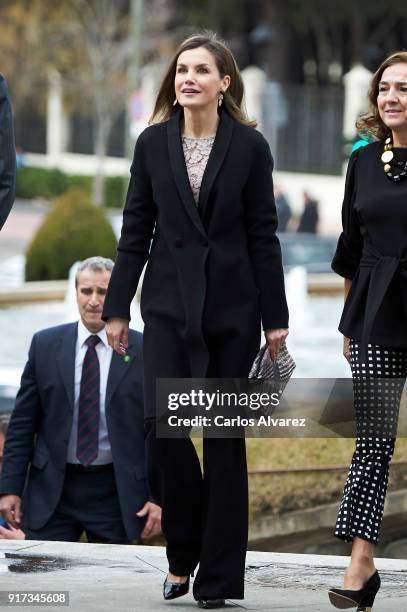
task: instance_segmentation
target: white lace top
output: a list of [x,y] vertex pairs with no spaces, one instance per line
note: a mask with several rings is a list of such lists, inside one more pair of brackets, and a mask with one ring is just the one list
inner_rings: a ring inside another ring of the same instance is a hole
[[182,142],[184,154],[189,180],[196,204],[198,204],[200,190],[202,179],[215,137],[215,135],[203,138],[194,138],[182,136]]

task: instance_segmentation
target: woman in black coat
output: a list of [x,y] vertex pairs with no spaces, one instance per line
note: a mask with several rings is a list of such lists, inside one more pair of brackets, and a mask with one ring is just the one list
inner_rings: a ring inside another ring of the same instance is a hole
[[369,93],[370,111],[356,123],[359,131],[367,131],[375,137],[375,141],[354,151],[349,161],[342,213],[343,229],[332,265],[333,269],[345,279],[345,304],[339,328],[344,336],[344,353],[352,368],[357,430],[357,441],[336,522],[335,536],[352,544],[351,560],[344,579],[343,589],[331,589],[330,600],[338,608],[360,605],[357,610],[370,610],[380,585],[380,579],[374,565],[374,550],[379,538],[388,481],[389,466],[394,450],[400,400],[407,373],[407,52],[394,54],[385,60],[374,75]]
[[164,588],[164,598],[171,599],[187,593],[190,573],[200,564],[194,584],[194,595],[201,607],[220,607],[226,598],[239,599],[244,597],[244,571],[248,521],[247,471],[244,439],[203,439],[204,476],[190,438],[170,439],[155,437],[155,386],[157,378],[246,377],[259,348],[261,322],[274,359],[288,331],[288,315],[279,241],[275,234],[277,223],[272,184],[272,160],[268,144],[241,110],[243,84],[231,51],[213,35],[192,37],[183,42],[171,62],[159,92],[151,126],[140,135],[136,144],[117,257],[103,311],[111,346],[123,354],[126,346],[130,304],[147,260],[141,299],[141,311],[144,323],[145,412],[148,475],[152,497],[163,507],[162,525],[167,541],[169,572]]

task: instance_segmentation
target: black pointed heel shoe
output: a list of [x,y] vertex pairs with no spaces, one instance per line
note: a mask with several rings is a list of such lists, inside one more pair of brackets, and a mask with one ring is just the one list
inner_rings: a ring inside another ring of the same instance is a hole
[[199,608],[208,609],[222,608],[225,604],[225,600],[223,599],[206,599],[208,600],[200,599],[202,600],[198,600],[197,604]]
[[347,609],[357,607],[357,612],[371,612],[376,595],[379,590],[381,583],[380,577],[377,571],[366,581],[361,589],[355,590],[330,589],[328,593],[330,601],[336,608],[343,609]]
[[[188,576],[187,580],[183,583],[177,583],[168,581],[166,577],[163,587],[163,596],[165,600],[170,600],[175,599],[184,595],[188,593],[190,584],[190,576]],[[194,572],[192,572],[191,577],[194,577]]]

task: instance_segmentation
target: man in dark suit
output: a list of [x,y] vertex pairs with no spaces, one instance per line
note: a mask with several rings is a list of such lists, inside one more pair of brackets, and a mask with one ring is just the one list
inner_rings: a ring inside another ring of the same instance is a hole
[[[14,539],[21,540],[25,539],[25,533],[20,529],[16,528],[8,524],[0,515],[0,539]],[[8,414],[1,414],[0,417],[0,473],[3,459],[3,453],[6,435],[9,422],[9,418],[10,418]]]
[[0,231],[3,226],[9,214],[13,204],[15,195],[16,160],[12,112],[6,82],[3,76],[0,73]]
[[149,501],[146,477],[143,417],[142,356],[142,334],[131,330],[127,354],[121,357],[109,347],[101,315],[113,264],[111,260],[95,257],[85,260],[79,267],[76,278],[77,301],[80,315],[80,321],[43,330],[34,335],[7,434],[0,485],[0,509],[5,520],[14,526],[21,525],[28,539],[77,541],[84,530],[89,542],[130,543],[136,539],[160,533],[161,508]]

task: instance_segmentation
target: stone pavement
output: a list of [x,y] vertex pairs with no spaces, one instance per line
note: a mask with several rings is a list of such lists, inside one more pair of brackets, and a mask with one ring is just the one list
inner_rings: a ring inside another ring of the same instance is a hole
[[[128,546],[76,543],[0,540],[0,591],[69,591],[69,608],[75,612],[111,611],[120,612],[168,612],[198,610],[191,593],[173,602],[164,602],[161,593],[167,567],[164,548],[156,546]],[[300,555],[280,553],[248,552],[247,559],[245,600],[228,601],[225,610],[239,609],[244,610],[297,612],[301,611],[326,612],[334,610],[328,600],[327,589],[333,586],[339,586],[348,561],[347,557],[318,555]],[[407,609],[407,560],[377,559],[376,564],[382,578],[382,587],[376,599],[374,612],[400,612]],[[51,605],[46,609],[58,611],[65,608]],[[38,610],[39,606],[24,606],[24,610]]]
[[17,199],[0,235],[0,262],[15,255],[24,253],[29,243],[32,239],[37,229],[42,222],[49,208],[48,204],[44,202],[35,202],[25,203]]

